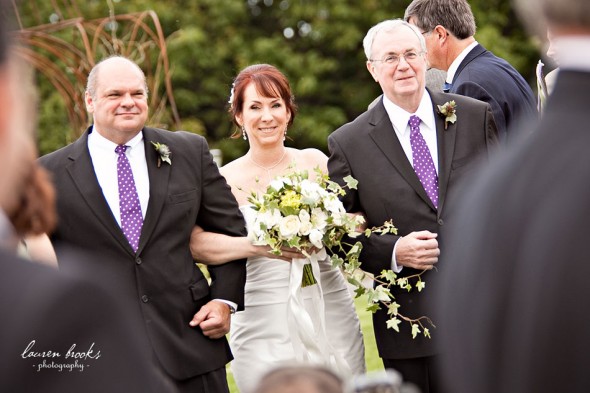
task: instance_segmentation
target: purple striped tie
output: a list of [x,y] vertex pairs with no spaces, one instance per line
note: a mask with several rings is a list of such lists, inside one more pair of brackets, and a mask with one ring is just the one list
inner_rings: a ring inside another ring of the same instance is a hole
[[143,223],[141,207],[133,175],[129,161],[125,153],[128,147],[125,145],[118,145],[114,151],[118,154],[117,167],[119,198],[119,204],[121,220],[121,228],[129,243],[136,253]]
[[412,151],[412,156],[414,169],[428,196],[431,200],[436,208],[438,208],[438,179],[433,160],[427,145],[420,131],[420,124],[421,120],[417,115],[412,115],[409,120],[410,130],[410,139]]

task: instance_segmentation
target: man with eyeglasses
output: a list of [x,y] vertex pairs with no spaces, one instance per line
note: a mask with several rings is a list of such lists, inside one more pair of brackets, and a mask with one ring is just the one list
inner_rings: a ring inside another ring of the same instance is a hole
[[[442,246],[437,234],[450,218],[446,207],[449,201],[457,197],[459,184],[467,178],[480,159],[486,159],[490,148],[497,143],[497,132],[489,104],[468,97],[427,90],[424,85],[427,64],[424,38],[416,28],[402,19],[381,22],[369,30],[363,42],[368,70],[383,91],[383,97],[377,104],[350,123],[344,125],[330,135],[328,141],[331,154],[328,165],[331,179],[344,185],[344,177],[351,175],[358,180],[358,190],[349,190],[342,200],[348,212],[364,212],[368,227],[378,226],[391,219],[398,230],[398,235],[359,237],[363,247],[360,259],[364,270],[378,276],[385,269],[393,269],[401,278],[423,273],[421,279],[428,284],[424,291],[391,288],[400,312],[407,317],[417,319],[423,316],[431,316],[436,324],[435,311],[429,307],[434,301],[430,287],[435,285],[442,267],[434,269]],[[389,311],[382,309],[374,314],[373,323],[379,353],[386,368],[399,370],[405,380],[418,385],[422,393],[444,392],[437,375],[437,331],[422,318],[419,334],[413,339],[410,323],[400,323],[398,333],[388,327]],[[432,329],[432,339],[424,335],[424,328]],[[449,110],[445,116],[438,107],[447,106]]]
[[475,40],[476,25],[470,6],[466,0],[414,0],[406,9],[404,19],[417,27],[425,37],[430,66],[447,72],[444,89],[449,92],[476,98],[491,105],[501,141],[505,143],[521,135],[520,120],[535,117],[537,113],[535,96],[524,78],[506,61],[487,50]]

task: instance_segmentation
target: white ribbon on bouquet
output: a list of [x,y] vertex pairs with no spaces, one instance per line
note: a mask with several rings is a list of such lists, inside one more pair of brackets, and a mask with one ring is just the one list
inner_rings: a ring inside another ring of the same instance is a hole
[[[289,332],[297,360],[306,363],[324,365],[343,375],[350,375],[351,370],[347,363],[341,355],[337,353],[329,342],[326,331],[324,298],[321,283],[319,261],[326,259],[328,255],[323,247],[322,249],[311,254],[309,258],[292,259],[291,265],[289,287],[289,295],[287,303],[287,311]],[[302,292],[302,281],[304,264],[311,264],[313,274],[317,284],[306,287],[306,291],[311,291],[311,307],[306,309]]]

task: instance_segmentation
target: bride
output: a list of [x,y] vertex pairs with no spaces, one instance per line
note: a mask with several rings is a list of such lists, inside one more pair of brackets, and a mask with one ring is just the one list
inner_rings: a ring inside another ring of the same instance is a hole
[[[310,356],[301,356],[301,348],[306,351],[306,343],[300,340],[292,321],[299,316],[287,315],[293,311],[288,306],[289,298],[291,259],[304,257],[299,253],[288,249],[279,257],[270,254],[268,246],[253,246],[246,237],[234,238],[208,232],[196,226],[191,237],[191,251],[195,259],[205,264],[219,264],[233,259],[247,257],[247,279],[245,289],[245,310],[233,315],[230,334],[230,345],[234,358],[231,368],[239,390],[243,393],[250,393],[262,376],[280,363],[302,361]],[[247,223],[255,212],[249,207],[248,198],[251,192],[264,193],[272,178],[296,170],[307,170],[312,178],[317,167],[327,173],[327,156],[317,149],[300,150],[284,146],[288,126],[293,123],[296,108],[288,81],[282,73],[271,65],[260,64],[247,67],[236,76],[231,93],[229,110],[238,129],[233,137],[242,136],[249,144],[249,151],[243,156],[223,166],[221,170],[239,204]],[[359,375],[365,371],[364,346],[358,318],[345,279],[339,270],[331,267],[329,259],[319,261],[321,293],[319,300],[314,286],[302,288],[305,310],[321,331],[316,337],[324,337],[332,359],[324,359],[324,365],[344,364],[336,371]],[[317,303],[323,301],[324,315],[318,315]]]

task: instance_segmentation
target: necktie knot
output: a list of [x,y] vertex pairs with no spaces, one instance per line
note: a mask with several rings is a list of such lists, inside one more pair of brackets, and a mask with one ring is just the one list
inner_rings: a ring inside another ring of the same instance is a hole
[[419,131],[419,126],[421,122],[421,120],[418,116],[414,115],[412,115],[409,120],[409,123],[411,132]]
[[128,147],[127,145],[119,145],[115,148],[115,152],[120,155],[125,153]]

